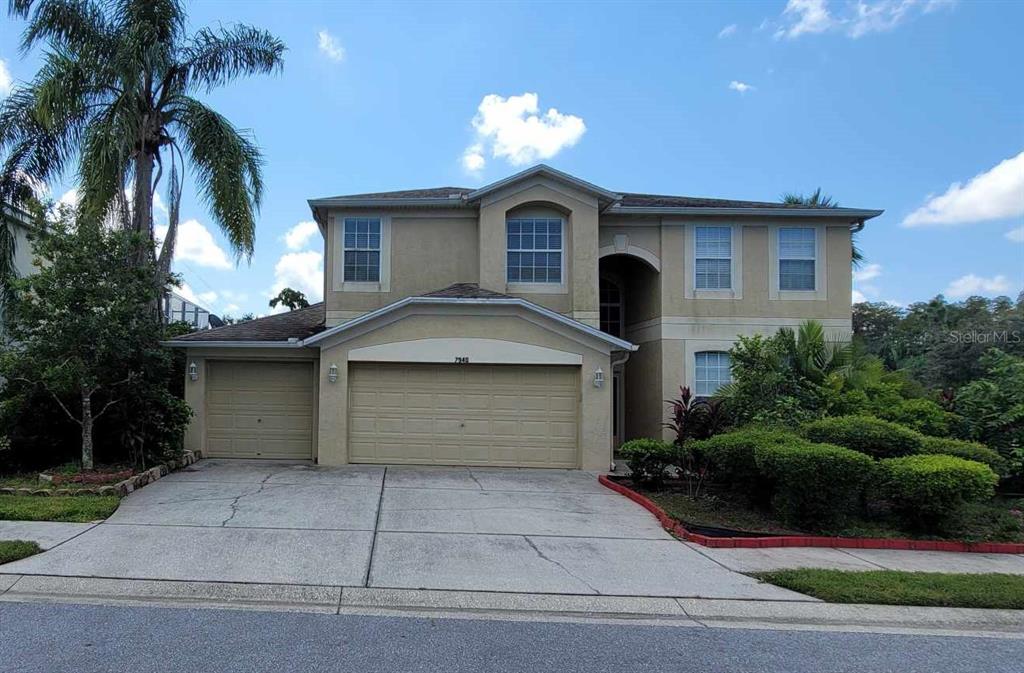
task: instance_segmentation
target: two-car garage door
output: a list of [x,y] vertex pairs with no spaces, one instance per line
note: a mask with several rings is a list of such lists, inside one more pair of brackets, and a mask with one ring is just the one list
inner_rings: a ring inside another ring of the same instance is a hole
[[352,363],[349,370],[349,461],[355,463],[389,463],[455,465],[478,465],[577,468],[578,462],[579,368],[566,366]]

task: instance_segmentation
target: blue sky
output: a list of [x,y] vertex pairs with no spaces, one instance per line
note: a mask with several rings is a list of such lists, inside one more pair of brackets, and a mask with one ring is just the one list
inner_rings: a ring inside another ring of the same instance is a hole
[[[944,292],[953,299],[972,294],[1014,296],[1024,288],[1024,98],[1019,71],[1024,3],[926,0],[780,1],[740,3],[416,3],[402,4],[197,2],[190,5],[191,27],[241,21],[270,29],[289,45],[283,74],[238,82],[206,98],[240,127],[252,129],[265,154],[266,199],[258,221],[256,256],[238,267],[191,184],[186,187],[182,220],[195,220],[184,231],[176,265],[192,294],[217,313],[267,312],[268,295],[283,284],[298,287],[319,300],[322,242],[309,225],[308,197],[430,186],[486,184],[540,160],[613,190],[764,200],[821,186],[843,205],[887,210],[861,236],[868,263],[855,286],[868,299],[907,304]],[[35,73],[36,55],[21,58],[15,46],[24,24],[5,18],[0,25],[0,94]],[[52,188],[55,199],[74,185],[74,175]]]

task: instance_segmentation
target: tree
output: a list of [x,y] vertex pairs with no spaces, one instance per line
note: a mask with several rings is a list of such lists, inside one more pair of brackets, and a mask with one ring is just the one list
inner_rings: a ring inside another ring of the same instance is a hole
[[31,186],[61,176],[73,161],[77,163],[82,221],[89,224],[112,219],[137,234],[135,254],[128,259],[138,267],[154,257],[152,200],[166,171],[170,225],[154,273],[160,278],[168,273],[176,241],[182,172],[189,163],[198,187],[235,253],[250,259],[253,252],[256,213],[262,197],[261,154],[248,132],[237,130],[227,119],[194,97],[197,92],[208,92],[242,76],[280,71],[285,46],[270,33],[245,25],[201,29],[190,37],[185,35],[186,14],[179,0],[10,0],[11,15],[30,19],[21,43],[23,53],[42,43],[46,45],[42,66],[30,84],[15,88],[0,106],[0,153],[7,153],[0,171],[0,199],[20,204],[31,198]]
[[280,303],[287,307],[292,311],[301,308],[306,308],[310,305],[304,294],[300,291],[295,290],[291,288],[284,288],[277,296],[270,300],[269,304],[270,308],[276,308]]
[[[791,205],[800,205],[819,208],[838,208],[839,204],[832,196],[823,194],[820,186],[808,196],[790,192],[783,194],[782,199],[783,203]],[[851,258],[852,264],[855,268],[859,268],[864,262],[865,258],[856,241],[856,232],[851,234]]]
[[139,235],[131,232],[111,231],[97,225],[75,224],[69,215],[49,226],[49,232],[39,233],[35,246],[38,272],[13,282],[18,297],[7,309],[8,342],[0,358],[0,375],[9,381],[7,394],[29,394],[40,389],[50,396],[64,414],[80,428],[82,469],[92,469],[94,460],[94,424],[128,397],[140,394],[136,387],[146,388],[148,373],[140,349],[159,349],[160,327],[144,310],[154,299],[153,271],[150,265],[135,266],[124,263],[137,251]]

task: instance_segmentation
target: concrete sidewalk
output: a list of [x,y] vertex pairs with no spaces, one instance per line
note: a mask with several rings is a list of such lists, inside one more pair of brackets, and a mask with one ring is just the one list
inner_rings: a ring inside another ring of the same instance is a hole
[[595,596],[361,588],[323,586],[216,583],[0,575],[0,602],[58,603],[200,608],[338,614],[416,616],[420,617],[497,619],[527,621],[556,621],[638,623],[698,628],[751,628],[973,636],[1024,639],[1024,611],[829,604],[814,601],[736,600],[682,598]]

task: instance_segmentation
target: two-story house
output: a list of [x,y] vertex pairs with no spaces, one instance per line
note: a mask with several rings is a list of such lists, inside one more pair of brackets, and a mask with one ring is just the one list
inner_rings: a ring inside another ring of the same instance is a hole
[[849,334],[851,319],[851,234],[882,211],[614,192],[542,165],[478,189],[442,188],[340,196],[309,201],[325,242],[324,302],[302,310],[184,336],[170,344],[188,349],[186,396],[196,414],[187,433],[187,448],[202,448],[211,457],[315,458],[320,464],[391,463],[608,469],[615,445],[625,438],[663,435],[667,401],[685,384],[700,395],[710,395],[730,377],[728,351],[738,334],[768,333],[813,317],[832,330]]

